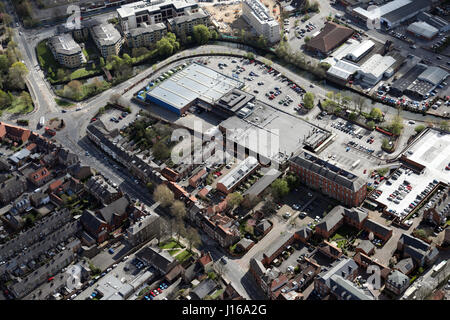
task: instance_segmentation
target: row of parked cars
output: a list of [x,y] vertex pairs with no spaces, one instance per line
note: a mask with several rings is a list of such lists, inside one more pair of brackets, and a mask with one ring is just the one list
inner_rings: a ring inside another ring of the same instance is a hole
[[155,297],[160,294],[164,292],[162,291],[168,288],[168,285],[164,282],[160,284],[159,287],[151,291],[146,295],[144,297],[145,300],[153,300],[154,298]]

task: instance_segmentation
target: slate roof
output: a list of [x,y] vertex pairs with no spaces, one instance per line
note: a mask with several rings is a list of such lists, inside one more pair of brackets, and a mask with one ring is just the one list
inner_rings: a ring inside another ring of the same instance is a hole
[[394,267],[394,269],[397,269],[404,274],[407,274],[410,273],[414,268],[413,258],[409,257],[399,261]]
[[167,273],[171,268],[176,260],[166,251],[160,251],[160,253],[158,248],[146,247],[135,255],[138,257],[138,258],[145,261],[160,270]]
[[271,226],[270,222],[266,219],[262,219],[255,227],[255,228],[263,233],[271,227]]
[[296,233],[297,234],[304,239],[308,239],[312,234],[313,232],[311,228],[310,228],[306,225],[302,226]]
[[308,47],[313,48],[323,53],[327,53],[336,47],[341,43],[347,39],[353,34],[353,30],[349,28],[340,25],[332,22],[325,23],[324,29],[315,37],[310,40],[307,44]]
[[82,215],[80,221],[89,229],[93,231],[98,230],[98,229],[102,224],[106,224],[106,222],[95,215],[95,213],[89,210],[85,210]]
[[342,257],[334,262],[331,268],[325,268],[319,275],[319,280],[323,282],[330,288],[332,287],[330,281],[332,275],[338,275],[344,278],[346,278],[352,273],[359,268],[356,262],[352,259]]
[[369,254],[370,250],[371,252],[375,247],[372,243],[371,241],[367,240],[363,240],[357,247],[357,249],[361,249],[364,253]]
[[247,250],[254,242],[253,240],[245,238],[243,238],[236,244],[241,246],[245,249],[243,250]]
[[331,210],[315,227],[324,230],[328,232],[329,231],[337,225],[343,218],[344,207],[339,205],[338,205]]
[[404,233],[403,233],[399,239],[399,242],[403,244],[404,246],[408,246],[416,248],[421,250],[426,251],[429,249],[430,245],[422,240],[419,239],[411,235]]
[[384,226],[370,219],[366,219],[364,223],[364,227],[375,233],[379,234],[384,237],[388,235],[392,230],[391,228]]
[[141,27],[135,28],[129,30],[129,34],[131,37],[135,37],[141,35],[141,34],[152,33],[158,31],[167,29],[165,28],[167,27],[163,24],[165,23],[156,23],[154,24],[153,24]]
[[215,281],[211,279],[207,279],[207,280],[202,281],[198,286],[191,291],[191,297],[193,298],[202,300],[206,296],[211,293],[216,289],[217,285]]
[[114,201],[105,207],[101,209],[98,212],[109,225],[113,222],[113,216],[115,215],[122,216],[126,211],[126,210],[130,203],[127,198],[127,197],[124,196]]
[[173,25],[175,24],[176,25],[183,23],[197,20],[203,18],[208,17],[208,15],[203,12],[199,12],[201,11],[186,15],[180,16],[172,18],[171,18],[167,20],[168,24]]
[[336,296],[343,300],[374,300],[374,297],[367,292],[362,290],[358,288],[349,280],[345,279],[338,275],[332,275],[330,280],[331,290]]
[[368,214],[365,210],[358,208],[354,208],[350,209],[344,209],[344,216],[358,223],[360,223],[366,219],[368,215]]
[[408,284],[409,284],[409,277],[397,270],[394,270],[388,277],[386,281],[393,286],[397,288],[401,288]]
[[365,178],[359,177],[352,173],[344,170],[331,164],[324,160],[320,159],[315,156],[311,154],[306,152],[302,152],[290,160],[295,164],[299,166],[315,173],[331,181],[335,182],[341,186],[351,190],[355,192],[361,189],[366,183]]

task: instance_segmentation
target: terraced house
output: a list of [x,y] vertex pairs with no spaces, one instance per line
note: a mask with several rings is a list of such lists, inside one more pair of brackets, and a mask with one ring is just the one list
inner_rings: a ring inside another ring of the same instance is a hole
[[91,29],[91,36],[101,53],[104,58],[107,58],[114,55],[119,55],[123,42],[124,42],[118,30],[111,24],[107,23],[94,26]]
[[75,68],[79,66],[85,62],[85,58],[83,54],[82,50],[79,44],[74,41],[71,34],[67,33],[66,34],[58,35],[52,37],[48,40],[47,44],[51,51],[56,61],[63,66],[70,68]]
[[141,27],[135,28],[128,31],[125,36],[128,47],[133,48],[146,47],[150,46],[155,43],[167,34],[167,30],[166,26],[162,23],[158,23],[150,25],[145,24]]

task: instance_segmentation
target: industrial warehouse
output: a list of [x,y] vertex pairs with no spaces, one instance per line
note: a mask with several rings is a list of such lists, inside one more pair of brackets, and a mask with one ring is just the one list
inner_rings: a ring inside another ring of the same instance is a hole
[[173,112],[179,115],[183,114],[192,106],[196,104],[203,108],[207,108],[213,105],[233,89],[242,88],[243,83],[238,80],[228,77],[200,64],[194,63],[175,73],[170,72],[169,77],[148,91],[145,95],[145,100],[152,102]]

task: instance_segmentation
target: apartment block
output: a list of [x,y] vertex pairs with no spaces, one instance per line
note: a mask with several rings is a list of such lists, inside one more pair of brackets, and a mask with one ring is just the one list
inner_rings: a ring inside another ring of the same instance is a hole
[[244,0],[242,6],[242,15],[246,22],[250,24],[257,34],[265,37],[270,43],[274,43],[280,41],[281,37],[280,32],[280,28],[279,24],[270,14],[269,10],[264,5],[261,1],[257,0]]
[[141,1],[132,3],[121,6],[117,11],[120,25],[124,33],[127,33],[129,30],[140,27],[142,23],[146,23],[150,25],[163,22],[168,19],[185,15],[192,14],[198,11],[199,7],[198,4],[192,1],[186,1],[179,0],[175,1],[171,0],[158,0],[153,2]]
[[69,68],[74,68],[79,66],[85,62],[85,58],[82,52],[82,50],[79,44],[75,42],[71,34],[67,33],[66,34],[58,35],[52,37],[48,40],[47,44],[51,51],[57,62],[62,65]]
[[93,39],[97,47],[100,51],[103,57],[107,58],[114,55],[119,55],[122,45],[124,41],[119,32],[112,24],[107,23],[94,26],[90,29],[92,39]]
[[203,25],[208,26],[209,22],[209,16],[202,11],[198,11],[189,15],[185,15],[172,18],[167,20],[167,24],[170,30],[178,36],[181,34],[189,35],[193,32],[193,28],[197,25]]
[[302,152],[297,156],[293,157],[290,161],[290,170],[298,175],[301,181],[310,187],[320,191],[324,194],[329,196],[349,206],[359,206],[365,199],[367,191],[367,183],[363,178],[359,177],[354,174],[340,168],[307,152]]
[[127,45],[131,48],[148,47],[154,44],[163,37],[167,34],[167,27],[162,23],[158,23],[150,25],[143,23],[141,27],[131,29],[125,34]]

